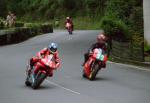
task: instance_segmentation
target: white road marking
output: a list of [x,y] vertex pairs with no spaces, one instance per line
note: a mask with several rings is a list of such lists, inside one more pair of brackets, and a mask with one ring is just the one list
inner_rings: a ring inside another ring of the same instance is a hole
[[109,61],[108,63],[113,63],[119,65],[130,67],[135,68],[139,70],[148,71],[150,72],[150,69],[147,69],[145,68],[132,65],[125,64],[119,63],[117,63]]
[[81,93],[74,91],[70,89],[64,87],[60,85],[50,81],[46,79],[47,82],[61,88],[70,92],[76,94],[80,95]]

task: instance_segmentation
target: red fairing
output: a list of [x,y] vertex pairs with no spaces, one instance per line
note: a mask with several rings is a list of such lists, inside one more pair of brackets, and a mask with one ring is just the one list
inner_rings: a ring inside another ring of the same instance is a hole
[[73,23],[71,19],[65,21],[65,25],[68,23],[72,25],[73,25]]
[[[105,65],[107,61],[108,57],[107,59],[107,55],[103,55],[101,58],[101,55],[98,54],[100,54],[103,52],[98,50],[100,49],[95,48],[97,49],[94,49],[92,54],[90,54],[90,56],[86,63],[85,63],[84,67],[84,71],[87,77],[89,77],[91,72],[91,64],[96,61],[96,58],[99,58],[100,61],[98,62],[100,66],[101,65],[103,67],[102,65]],[[101,53],[100,53],[100,52],[101,52]]]
[[[46,48],[43,49],[39,52],[37,53],[37,57],[40,57],[42,54],[44,57],[50,54],[49,50]],[[56,64],[55,68],[59,68],[60,66],[60,60],[58,51],[57,50],[54,54],[54,59],[55,57]]]
[[[33,57],[32,60],[32,62],[36,63],[34,65],[35,69],[34,70],[35,75],[39,70],[43,72],[47,71],[50,73],[48,74],[52,76],[53,74],[53,70],[59,68],[60,66],[60,59],[58,55],[58,51],[57,51],[53,54],[51,54],[47,48],[42,49],[40,52],[37,53],[37,57]],[[52,55],[55,61],[49,61],[49,59],[47,57],[49,56]],[[50,70],[45,70],[47,69],[45,65],[47,65],[49,68],[50,66]]]
[[91,66],[92,61],[94,61],[94,60],[91,56],[85,64],[84,67],[85,74],[88,76],[90,75],[91,71],[90,64]]
[[108,59],[108,56],[106,54],[104,57],[104,62],[106,63]]

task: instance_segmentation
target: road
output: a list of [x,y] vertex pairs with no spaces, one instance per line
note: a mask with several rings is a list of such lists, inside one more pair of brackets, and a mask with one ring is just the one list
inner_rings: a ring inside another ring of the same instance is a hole
[[[107,68],[99,72],[95,81],[90,81],[82,78],[82,67],[81,65],[83,61],[83,55],[87,50],[89,46],[95,41],[96,35],[101,31],[95,31],[89,30],[85,31],[81,30],[75,31],[73,35],[68,35],[67,31],[59,30],[54,30],[54,33],[46,34],[35,37],[21,43],[10,45],[0,47],[0,103],[150,103],[150,72],[143,70],[139,70],[133,67],[126,66],[113,63],[107,63]],[[59,46],[60,57],[62,61],[62,67],[58,70],[54,72],[54,76],[51,78],[47,78],[38,90],[33,90],[30,88],[25,86],[24,82],[26,77],[25,72],[27,62],[30,57],[34,56],[36,52],[43,48],[47,46],[51,42],[58,42]]]

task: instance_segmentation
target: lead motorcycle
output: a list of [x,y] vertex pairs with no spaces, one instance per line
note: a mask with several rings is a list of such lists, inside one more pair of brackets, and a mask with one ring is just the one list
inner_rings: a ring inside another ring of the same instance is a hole
[[84,63],[83,70],[83,77],[85,77],[89,79],[90,80],[94,80],[99,70],[101,70],[101,67],[102,69],[107,61],[107,54],[104,52],[105,51],[100,48],[97,48],[93,50],[93,53],[91,53],[89,58],[85,64]]
[[[26,72],[27,77],[25,82],[26,86],[30,86],[34,89],[37,89],[42,83],[49,75],[50,72],[49,71],[53,70],[54,64],[55,66],[54,56],[55,55],[51,54],[43,58],[39,58],[37,63],[33,66],[33,69],[30,69],[30,68],[29,64],[28,64]],[[34,69],[37,69],[35,68],[39,68],[38,71],[34,77]]]
[[72,34],[73,31],[72,24],[68,23],[65,24],[67,25],[65,25],[67,30],[69,33],[70,34]]

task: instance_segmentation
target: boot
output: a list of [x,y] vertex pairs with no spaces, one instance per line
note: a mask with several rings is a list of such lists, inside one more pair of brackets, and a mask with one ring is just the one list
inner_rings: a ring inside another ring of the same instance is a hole
[[48,75],[50,77],[54,76],[52,75],[54,74],[50,71]]

